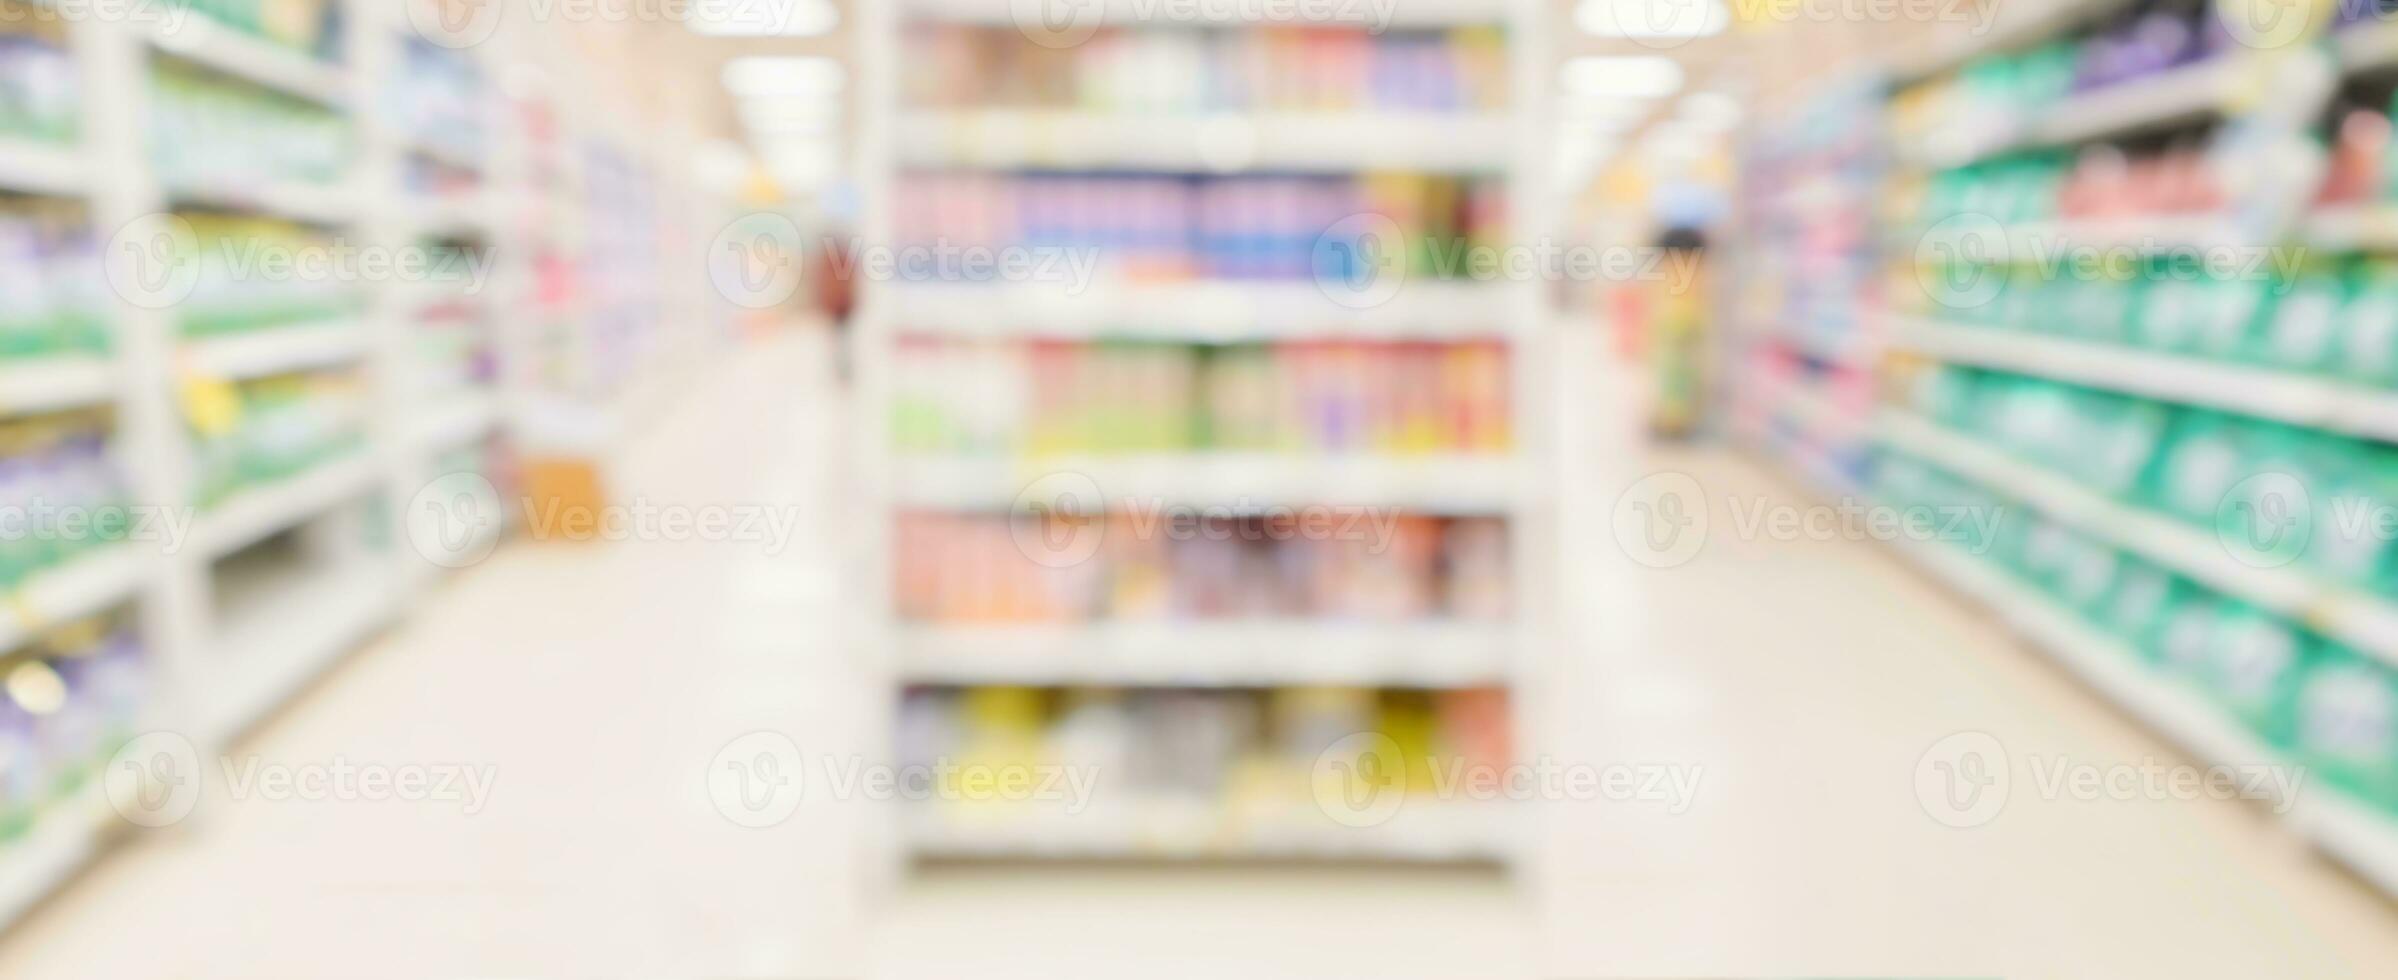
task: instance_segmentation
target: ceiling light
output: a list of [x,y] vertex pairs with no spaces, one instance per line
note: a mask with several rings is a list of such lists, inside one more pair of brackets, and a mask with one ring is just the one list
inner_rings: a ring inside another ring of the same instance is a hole
[[1730,15],[1721,0],[1583,0],[1576,10],[1576,22],[1585,33],[1603,37],[1642,39],[1707,37],[1722,33],[1728,25]]
[[720,75],[725,88],[738,97],[788,95],[830,96],[842,92],[845,87],[847,72],[841,63],[831,58],[819,57],[748,56],[732,59],[724,67]]
[[1561,87],[1570,95],[1588,97],[1659,98],[1671,95],[1681,87],[1683,80],[1682,68],[1670,58],[1654,55],[1636,56],[1582,56],[1571,59],[1561,67]]

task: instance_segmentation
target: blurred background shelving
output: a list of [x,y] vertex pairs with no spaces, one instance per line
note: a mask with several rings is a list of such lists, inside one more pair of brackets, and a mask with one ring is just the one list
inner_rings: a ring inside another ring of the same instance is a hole
[[[66,703],[6,704],[15,751],[0,814],[0,918],[19,914],[121,830],[99,793],[96,766],[134,731],[173,731],[207,747],[234,740],[411,608],[442,569],[410,551],[399,522],[412,496],[442,474],[478,473],[505,487],[518,461],[516,420],[544,405],[606,405],[610,393],[647,378],[665,347],[707,345],[724,332],[699,284],[678,283],[676,318],[660,308],[661,240],[678,240],[655,201],[672,176],[618,149],[631,142],[578,124],[534,132],[511,117],[502,70],[535,87],[525,54],[506,42],[435,44],[397,3],[305,2],[272,12],[243,0],[121,18],[70,17],[9,0],[0,90],[0,336],[0,419],[11,464],[37,459],[57,483],[23,490],[83,507],[131,507],[136,524],[79,549],[13,540],[0,562],[0,649],[14,670],[65,676]],[[417,250],[431,259],[424,278],[250,275],[225,267],[237,241],[256,248]],[[557,177],[524,164],[540,138],[571,140],[612,165],[610,183],[545,215],[507,203],[555,192]],[[537,286],[576,306],[536,342],[521,336],[514,300]],[[544,282],[544,262],[583,262],[614,291],[590,298],[583,282]],[[614,236],[590,246],[551,238],[567,215]],[[543,353],[601,365],[568,372],[538,363]]]
[[[1503,762],[1519,723],[1507,706],[1523,681],[1520,591],[1541,587],[1525,536],[1536,522],[1537,426],[1527,424],[1532,284],[1439,279],[1419,255],[1335,274],[1363,246],[1431,241],[1497,247],[1526,216],[1520,119],[1533,108],[1519,57],[1529,4],[1415,5],[1392,29],[1205,19],[1135,23],[1130,9],[1098,8],[1096,34],[1076,46],[1039,47],[998,5],[907,4],[878,24],[898,63],[928,66],[888,80],[887,175],[868,192],[894,247],[966,245],[1100,256],[1089,282],[992,283],[907,275],[874,285],[862,334],[870,464],[886,513],[897,757],[1127,759],[1132,778],[1157,782],[1126,805],[1069,818],[1031,806],[916,805],[905,819],[901,851],[909,856],[1504,861],[1513,857],[1507,807],[1414,805],[1370,835],[1340,825],[1312,796],[1330,789],[1308,767],[1338,736],[1379,730],[1407,753]],[[1270,523],[1309,511],[1403,514],[1389,553],[1321,539],[1260,544]],[[1073,504],[1043,531],[1094,530],[1111,543],[1088,562],[1051,562],[1011,542],[1011,532],[1044,522],[1023,500],[1058,481]],[[1248,546],[1143,533],[1129,516],[1145,509],[1202,509],[1213,523],[1261,532]],[[1344,275],[1394,277],[1388,297],[1344,293]],[[1276,588],[1258,562],[1318,570]]]

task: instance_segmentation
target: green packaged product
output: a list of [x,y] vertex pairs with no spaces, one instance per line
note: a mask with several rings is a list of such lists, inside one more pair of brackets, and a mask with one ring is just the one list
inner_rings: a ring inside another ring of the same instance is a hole
[[2137,649],[2153,649],[2167,613],[2186,599],[2193,589],[2175,574],[2148,563],[2125,558],[2116,576],[2116,582],[2097,618],[2102,625]]
[[2398,672],[2344,647],[2329,644],[2318,654],[2301,680],[2295,706],[2294,747],[2298,758],[2320,778],[2390,812],[2398,813]]
[[2166,261],[2155,274],[2133,323],[2133,342],[2139,346],[2163,352],[2188,353],[2198,350],[2201,309],[2206,301],[2206,287],[2197,277],[2194,265],[2186,269],[2177,257]]
[[2349,273],[2353,281],[2348,302],[2344,308],[2339,367],[2344,375],[2375,386],[2398,386],[2398,264],[2386,259],[2371,259],[2351,265]]
[[2273,304],[2255,352],[2256,359],[2273,367],[2308,372],[2324,370],[2338,353],[2341,317],[2350,295],[2351,278],[2331,263],[2309,263]]
[[2239,359],[2252,347],[2257,322],[2269,309],[2269,283],[2261,279],[2230,277],[2203,281],[2195,311],[2194,353],[2218,359]]
[[2212,635],[2202,679],[2205,691],[2268,743],[2287,749],[2293,743],[2292,714],[2308,653],[2309,639],[2286,620],[2243,606],[2227,605]]
[[2159,465],[2152,471],[2154,484],[2149,495],[2163,511],[2195,522],[2212,522],[2225,498],[2247,473],[2244,467],[2244,451],[2237,426],[2225,415],[2200,411],[2184,412],[2170,434]]

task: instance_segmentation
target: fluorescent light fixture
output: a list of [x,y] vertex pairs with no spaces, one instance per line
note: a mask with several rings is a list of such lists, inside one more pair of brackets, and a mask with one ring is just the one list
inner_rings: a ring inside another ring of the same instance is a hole
[[1722,33],[1729,24],[1728,10],[1721,0],[1582,0],[1576,11],[1576,22],[1584,32],[1601,37],[1639,39],[1677,39],[1707,37]]
[[721,72],[722,83],[729,92],[741,97],[791,95],[828,96],[843,92],[848,72],[841,63],[831,58],[818,57],[746,56],[728,61]]
[[1626,56],[1594,56],[1575,57],[1562,65],[1560,77],[1562,88],[1570,95],[1584,97],[1661,98],[1677,92],[1683,83],[1683,71],[1677,63],[1666,57],[1654,55]]
[[800,37],[828,34],[841,23],[839,12],[828,0],[692,0],[683,22],[687,29],[696,34],[715,37]]

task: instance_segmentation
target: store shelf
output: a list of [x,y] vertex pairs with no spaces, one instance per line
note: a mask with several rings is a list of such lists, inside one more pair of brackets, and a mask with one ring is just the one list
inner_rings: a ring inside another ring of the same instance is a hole
[[1410,801],[1387,823],[1357,828],[1339,824],[1305,802],[1235,813],[1213,800],[1155,798],[1116,803],[1094,802],[1084,812],[1069,812],[1066,804],[929,804],[912,813],[903,827],[912,853],[921,858],[949,859],[1062,858],[1182,860],[1351,860],[1489,863],[1509,860],[1509,842],[1503,804]]
[[332,367],[357,362],[367,356],[368,333],[362,324],[347,320],[248,331],[185,340],[178,364],[184,371],[206,377],[234,380]]
[[224,624],[205,664],[209,675],[204,724],[211,741],[231,739],[259,721],[394,617],[401,607],[394,577],[371,563],[366,567],[323,575],[295,576],[247,604],[244,614]]
[[2398,250],[2398,207],[2384,204],[2357,204],[2317,208],[2305,215],[2294,237],[2302,244],[2331,251]]
[[441,396],[436,403],[414,414],[408,427],[410,445],[422,451],[443,451],[484,437],[494,430],[499,420],[498,401],[492,395],[479,392],[465,392]]
[[1949,325],[1933,321],[1892,317],[1883,331],[1893,345],[1943,361],[2006,370],[2166,401],[2218,409],[2374,439],[2398,441],[2398,393],[2319,377],[2213,362],[2102,343],[2051,337],[2005,329]]
[[1181,118],[1056,111],[991,109],[955,112],[918,111],[901,115],[895,127],[894,148],[902,167],[1057,168],[1183,172],[1236,172],[1250,170],[1349,172],[1380,169],[1441,173],[1478,173],[1503,171],[1512,159],[1511,119],[1500,114],[1266,114]]
[[1212,280],[1174,283],[1100,283],[1076,295],[1061,286],[950,284],[912,284],[892,291],[891,320],[903,332],[947,335],[1081,339],[1134,337],[1219,343],[1296,337],[1457,340],[1504,335],[1508,330],[1504,296],[1484,284],[1428,281],[1409,282],[1388,301],[1362,310],[1336,302],[1314,282],[1250,282]]
[[342,68],[283,45],[244,33],[196,14],[178,18],[160,18],[150,25],[152,45],[164,53],[283,93],[337,108],[348,102],[348,77]]
[[2096,539],[2110,543],[2222,592],[2286,616],[2398,667],[2398,604],[2296,566],[2262,567],[2243,561],[2210,533],[2160,515],[2115,502],[2064,477],[2016,459],[1977,440],[1903,413],[1887,412],[1878,420],[1877,434],[1884,441],[2029,506]]
[[1516,638],[1505,623],[1366,623],[1308,619],[1240,624],[1172,622],[1025,625],[905,626],[895,632],[901,678],[914,683],[1144,686],[1159,687],[1256,687],[1301,685],[1442,688],[1489,686],[1504,683]]
[[0,359],[0,417],[78,408],[106,403],[115,396],[115,368],[110,358],[94,355],[64,355],[23,359]]
[[92,615],[136,597],[146,578],[157,565],[156,556],[174,543],[169,541],[146,541],[109,545],[31,575],[0,597],[0,654],[15,649],[50,626]]
[[373,458],[365,455],[353,455],[322,464],[285,480],[245,490],[203,513],[194,532],[201,555],[220,557],[303,522],[339,504],[367,493],[383,475]]
[[80,195],[86,191],[89,168],[81,153],[75,147],[46,145],[22,140],[0,137],[0,190],[36,195],[63,196]]
[[[1319,4],[1312,7],[1263,5],[1248,6],[1225,3],[1162,4],[1152,0],[1102,0],[1058,7],[1059,12],[1072,15],[1077,24],[1092,13],[1100,14],[1099,24],[1157,27],[1181,24],[1196,27],[1275,27],[1272,10],[1292,10],[1281,26],[1310,27],[1350,24],[1368,27],[1416,28],[1500,23],[1510,15],[1508,0],[1444,0],[1437,2]],[[1027,11],[1043,11],[1048,8],[1024,5],[1020,0],[906,0],[902,7],[907,18],[926,21],[968,23],[1013,27]]]
[[1029,490],[1069,493],[1095,488],[1110,504],[1146,511],[1173,505],[1244,509],[1319,505],[1327,508],[1383,506],[1433,513],[1471,514],[1504,513],[1516,505],[1522,473],[1518,460],[1508,455],[1437,455],[1414,457],[1272,455],[1240,453],[1195,453],[1191,454],[980,458],[901,456],[894,460],[894,492],[898,505],[929,509],[1006,511]]
[[2218,57],[2083,93],[2050,105],[2013,124],[2003,121],[1974,127],[1970,136],[1939,147],[1918,147],[1911,155],[1919,165],[1936,168],[1954,167],[2005,154],[2129,135],[2192,121],[2219,113],[2243,78],[2236,58]]
[[[1992,564],[1939,543],[1893,539],[1898,552],[1933,577],[1986,606],[2011,629],[2113,703],[2208,764],[2236,766],[2284,763],[2285,759],[2189,689],[2146,671],[2137,651],[2084,623],[2043,595],[2009,578]],[[2398,897],[2398,819],[2378,814],[2312,784],[2295,799],[2269,801],[2285,807],[2288,825],[2392,895]]]
[[357,195],[352,188],[339,184],[311,184],[295,182],[240,183],[228,180],[173,180],[166,185],[167,198],[179,205],[273,217],[310,225],[333,226],[347,224],[357,217]]
[[403,152],[449,168],[480,173],[484,166],[482,154],[473,150],[445,145],[438,140],[418,137],[401,139]]
[[0,923],[13,923],[53,890],[65,883],[101,851],[111,828],[121,826],[105,795],[105,784],[95,777],[78,793],[44,808],[25,837],[0,845]]

